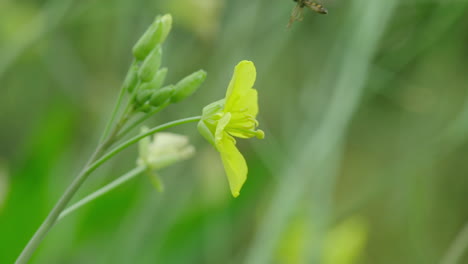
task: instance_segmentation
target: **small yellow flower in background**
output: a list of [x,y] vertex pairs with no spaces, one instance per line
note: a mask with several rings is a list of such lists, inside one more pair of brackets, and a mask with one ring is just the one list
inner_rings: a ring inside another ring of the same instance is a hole
[[[189,144],[189,141],[187,137],[182,135],[164,132],[154,134],[152,142],[150,137],[145,138],[140,141],[139,158],[137,164],[141,166],[145,166],[153,170],[157,170],[171,165],[174,163],[190,158],[194,154],[195,150],[193,146]],[[143,127],[142,131],[143,133],[149,129]]]
[[[189,144],[189,139],[185,136],[172,133],[163,132],[157,133],[153,136],[153,141],[149,136],[139,141],[139,157],[137,161],[137,166],[143,166],[147,168],[147,172],[153,184],[159,191],[163,191],[163,186],[156,171],[165,167],[167,167],[175,163],[192,157],[195,152],[195,148]],[[142,128],[142,133],[148,131],[148,128]]]
[[358,216],[353,216],[346,219],[333,228],[327,236],[326,239],[323,251],[323,264],[351,264],[360,263],[361,258],[365,251],[368,237],[368,226],[366,220]]
[[249,138],[256,137],[260,139],[264,139],[264,132],[261,130],[255,130],[259,123],[256,119],[258,112],[258,99],[257,92],[253,87],[256,77],[256,70],[252,61],[241,61],[235,68],[233,76],[224,99],[215,102],[208,105],[203,109],[202,118],[198,125],[199,132],[219,151],[229,181],[231,192],[234,197],[238,196],[243,185],[247,178],[248,168],[245,159],[236,147],[236,141],[233,137],[244,138]]
[[[321,256],[320,264],[354,264],[361,263],[364,255],[367,244],[369,228],[366,219],[359,216],[351,216],[336,224],[324,234],[322,247],[320,252]],[[311,247],[311,240],[317,239],[314,233],[314,219],[308,216],[302,210],[298,215],[294,216],[291,220],[278,246],[275,263],[284,264],[298,264],[307,263],[307,257],[310,257]]]

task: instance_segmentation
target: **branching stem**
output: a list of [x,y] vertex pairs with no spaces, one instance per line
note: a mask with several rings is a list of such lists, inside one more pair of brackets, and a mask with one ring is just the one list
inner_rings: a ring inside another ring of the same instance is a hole
[[122,143],[100,158],[97,158],[106,150],[106,146],[111,146],[108,142],[112,142],[113,139],[108,139],[104,143],[99,145],[94,153],[89,160],[84,168],[66,190],[34,235],[30,240],[16,261],[16,264],[23,264],[27,263],[41,242],[49,231],[55,224],[58,218],[74,195],[92,172],[111,158],[126,148],[137,142],[141,139],[160,131],[176,126],[188,123],[200,121],[200,116],[177,120],[155,127],[144,133],[136,136]]

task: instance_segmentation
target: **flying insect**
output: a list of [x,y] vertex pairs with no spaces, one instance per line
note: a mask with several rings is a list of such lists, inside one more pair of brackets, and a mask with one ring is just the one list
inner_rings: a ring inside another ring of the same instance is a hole
[[297,3],[292,12],[289,22],[288,27],[289,27],[296,21],[302,21],[303,17],[303,10],[306,6],[307,7],[317,13],[322,14],[328,14],[328,10],[322,5],[318,3],[314,0],[292,0]]

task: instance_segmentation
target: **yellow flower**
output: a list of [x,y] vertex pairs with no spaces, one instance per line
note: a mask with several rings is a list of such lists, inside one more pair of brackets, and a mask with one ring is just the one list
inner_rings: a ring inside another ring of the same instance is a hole
[[243,185],[247,178],[248,169],[245,159],[236,147],[236,142],[234,137],[243,138],[249,138],[256,137],[260,139],[264,139],[264,132],[260,130],[255,130],[259,123],[256,119],[258,112],[258,99],[257,92],[253,87],[256,77],[256,70],[254,64],[250,61],[241,61],[235,68],[233,76],[224,99],[217,101],[206,106],[203,110],[202,118],[198,125],[199,131],[220,153],[223,164],[229,181],[231,192],[234,197],[238,196]]

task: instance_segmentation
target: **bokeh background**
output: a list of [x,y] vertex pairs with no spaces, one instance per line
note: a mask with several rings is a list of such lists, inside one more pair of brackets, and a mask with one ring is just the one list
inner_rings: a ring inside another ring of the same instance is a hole
[[[173,30],[165,44],[163,64],[169,68],[168,81],[173,82],[201,67],[209,73],[207,81],[192,98],[169,108],[149,121],[149,125],[200,114],[202,106],[223,97],[234,66],[242,59],[254,60],[258,73],[256,86],[260,95],[260,127],[267,133],[264,140],[239,140],[239,145],[249,164],[249,178],[239,198],[232,199],[218,154],[197,132],[193,123],[170,130],[188,135],[198,151],[194,158],[159,172],[167,188],[162,194],[155,191],[147,177],[141,176],[58,223],[43,242],[31,263],[208,263],[284,264],[321,263],[327,264],[468,263],[468,254],[462,254],[468,242],[468,151],[468,0],[354,1],[323,0],[330,13],[324,17],[306,10],[304,20],[286,28],[294,3],[290,0],[79,0],[0,0],[0,263],[12,263],[33,233],[91,153],[108,117],[131,59],[131,47],[157,14],[172,13],[174,20]],[[78,194],[75,201],[134,167],[137,149],[133,146],[93,174]]]

